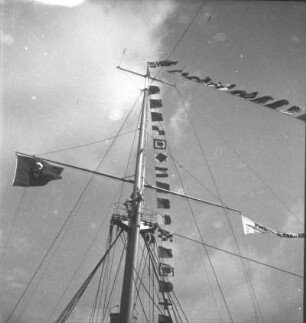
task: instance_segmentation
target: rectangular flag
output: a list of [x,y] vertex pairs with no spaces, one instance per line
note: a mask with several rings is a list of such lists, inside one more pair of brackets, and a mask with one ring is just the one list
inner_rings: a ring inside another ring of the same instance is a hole
[[161,258],[173,258],[173,256],[172,249],[170,249],[160,246],[158,246],[158,256]]
[[166,149],[166,140],[160,139],[153,139],[153,143],[154,149]]
[[273,97],[269,96],[262,96],[264,97],[255,98],[257,99],[252,99],[251,102],[260,103],[258,104],[263,104],[269,101],[273,100]]
[[159,292],[164,292],[168,293],[173,291],[173,284],[171,282],[163,281],[159,281]]
[[289,101],[285,99],[280,100],[276,101],[275,101],[269,104],[266,104],[265,106],[270,108],[272,109],[276,109],[282,106],[289,104]]
[[165,135],[165,128],[162,126],[154,126],[156,125],[152,126],[152,130],[156,132],[158,135],[163,136]]
[[156,122],[163,121],[163,118],[162,113],[155,112],[151,112],[151,118],[152,122]]
[[178,61],[172,60],[162,60],[160,61],[152,62],[148,62],[149,67],[153,68],[160,67],[158,66],[163,67],[175,65],[179,62]]
[[257,96],[258,92],[257,90],[257,92],[253,92],[249,93],[245,92],[245,93],[240,96],[247,99],[253,99]]
[[173,233],[163,229],[159,228],[158,231],[158,238],[159,238],[163,241],[165,241],[170,240],[168,241],[173,242]]
[[164,223],[164,225],[170,225],[172,223],[171,216],[169,215],[163,215]]
[[158,314],[158,323],[173,323],[173,321],[171,317],[163,314]]
[[17,164],[14,178],[13,182],[13,186],[19,186],[23,187],[34,186],[44,186],[49,182],[53,180],[61,179],[62,177],[60,176],[63,170],[62,167],[53,166],[41,159],[33,156],[25,156],[17,154]]
[[[156,187],[162,188],[162,189],[166,190],[170,190],[170,185],[167,183],[165,183],[157,181],[156,183]],[[160,190],[157,189],[156,191],[160,193],[167,193],[167,192]]]
[[152,109],[161,108],[162,106],[162,100],[160,99],[150,99],[150,109]]
[[169,199],[157,198],[157,208],[169,209],[170,207],[170,201]]
[[149,86],[149,95],[158,94],[160,93],[160,88],[158,86],[154,86],[153,85]]
[[161,263],[159,265],[159,274],[162,276],[174,276],[174,267],[170,266],[169,264]]
[[156,178],[157,177],[168,177],[168,168],[166,167],[155,167]]

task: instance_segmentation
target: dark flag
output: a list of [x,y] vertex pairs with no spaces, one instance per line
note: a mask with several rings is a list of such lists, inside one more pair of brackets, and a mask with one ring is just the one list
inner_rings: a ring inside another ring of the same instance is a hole
[[158,256],[161,258],[173,258],[173,256],[172,249],[165,248],[161,246],[158,246]]
[[247,99],[253,99],[257,96],[258,92],[252,92],[250,93],[245,93],[240,96],[244,98]]
[[[170,185],[167,183],[165,183],[157,181],[156,183],[156,187],[162,188],[162,189],[166,190],[170,190]],[[168,192],[162,191],[157,189],[157,192],[162,193],[166,193]]]
[[165,241],[170,240],[168,241],[173,242],[173,233],[170,232],[166,230],[159,228],[158,231],[158,238],[159,238],[163,241]]
[[152,62],[148,62],[149,66],[149,67],[154,68],[161,66],[161,67],[172,66],[170,65],[175,65],[179,62],[172,60],[162,60],[160,61]]
[[200,82],[200,78],[197,76],[188,76],[187,79],[191,80],[195,80],[196,82]]
[[269,104],[266,104],[265,106],[270,108],[272,109],[276,109],[282,106],[289,104],[289,101],[285,99],[280,100],[276,101],[275,101]]
[[172,223],[171,216],[169,215],[163,215],[164,223],[164,225],[170,225]]
[[155,112],[151,112],[151,114],[152,122],[163,121],[163,118],[162,113]]
[[161,163],[166,161],[168,157],[166,153],[157,153],[159,154],[155,154],[155,159],[159,162]]
[[208,83],[212,81],[212,79],[208,76],[203,79],[200,79],[200,83]]
[[157,94],[160,93],[160,88],[157,86],[149,86],[149,95]]
[[291,233],[277,232],[276,235],[280,237],[291,238],[304,238],[305,234],[304,236],[304,233]]
[[251,102],[262,104],[263,104],[271,100],[272,100],[274,99],[270,96],[265,96],[261,97],[251,100]]
[[292,106],[285,111],[285,112],[296,113],[301,111],[301,108],[297,106]]
[[166,167],[155,167],[156,175],[156,177],[168,177],[168,168]]
[[61,179],[62,177],[60,176],[63,170],[62,167],[53,166],[49,164],[41,159],[36,157],[24,156],[17,154],[17,164],[13,184],[13,186],[20,186],[24,187],[31,186],[44,186],[49,182],[53,180]]
[[164,263],[160,263],[159,266],[159,274],[162,276],[174,276],[174,267],[173,267],[169,265]]
[[184,70],[178,69],[174,69],[176,70],[168,70],[168,73],[180,73]]
[[161,139],[153,139],[154,147],[154,149],[166,149],[166,141]]
[[154,126],[156,125],[152,126],[152,130],[157,132],[159,136],[165,135],[165,131],[164,127],[158,126]]
[[162,107],[162,100],[158,99],[150,99],[150,108],[153,109]]
[[169,199],[157,198],[157,208],[169,209],[170,207],[170,201]]
[[233,95],[242,96],[246,94],[246,91],[242,90],[234,90],[227,92]]
[[173,321],[171,317],[163,314],[158,314],[158,323],[173,323]]
[[302,114],[304,115],[301,115],[297,117],[296,118],[303,121],[306,121],[306,114]]
[[160,64],[158,65],[160,66],[164,66],[162,67],[166,66],[170,66],[175,65],[179,62],[178,61],[172,60],[162,60],[156,63]]
[[173,291],[173,284],[171,282],[163,281],[159,281],[159,292],[163,292],[168,293]]

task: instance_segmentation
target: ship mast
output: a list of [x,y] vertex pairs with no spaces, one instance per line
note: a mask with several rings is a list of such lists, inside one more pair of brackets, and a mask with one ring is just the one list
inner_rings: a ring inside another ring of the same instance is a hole
[[135,284],[136,278],[135,271],[137,264],[137,258],[139,239],[141,214],[143,203],[143,196],[145,173],[145,151],[146,139],[147,117],[147,110],[148,82],[150,77],[148,65],[147,67],[147,72],[145,76],[145,87],[143,91],[143,96],[138,143],[134,185],[133,190],[131,205],[128,216],[129,216],[129,227],[127,237],[127,243],[124,274],[121,297],[120,312],[120,322],[125,323],[132,323],[136,322],[136,318],[134,316],[134,306]]

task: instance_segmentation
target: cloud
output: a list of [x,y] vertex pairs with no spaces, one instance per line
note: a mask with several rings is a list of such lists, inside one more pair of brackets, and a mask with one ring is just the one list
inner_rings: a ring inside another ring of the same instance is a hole
[[[175,136],[175,141],[179,141],[182,135],[183,135],[183,130],[182,132],[183,127],[187,122],[188,117],[187,116],[185,111],[185,107],[182,105],[180,105],[178,109],[177,109],[175,113],[170,119],[169,125],[172,131],[174,132]],[[186,108],[187,108],[188,111],[190,106],[190,101],[187,100],[185,103]]]
[[[86,2],[86,0],[17,0],[18,2],[23,3],[32,3],[36,2],[44,5],[55,6],[71,7],[75,7],[80,5]],[[0,0],[0,3],[9,3],[9,0]]]
[[0,43],[6,45],[8,45],[9,46],[14,44],[14,39],[12,35],[11,34],[5,33],[2,31],[0,31]]
[[35,0],[36,2],[41,3],[46,5],[57,6],[74,7],[82,4],[87,0]]
[[[21,16],[19,22],[28,33],[19,35],[18,43],[28,49],[20,53],[20,48],[13,50],[10,60],[12,76],[7,93],[14,93],[9,114],[11,124],[14,124],[15,138],[20,138],[14,147],[27,146],[28,151],[33,152],[46,151],[67,146],[72,146],[80,142],[86,142],[113,134],[113,124],[121,120],[134,103],[143,85],[143,78],[115,69],[125,47],[126,52],[123,58],[123,66],[138,72],[145,72],[146,62],[159,59],[162,40],[165,35],[164,21],[175,9],[174,1],[165,1],[143,2],[141,6],[136,1],[118,2],[89,2],[73,11],[60,10],[52,11],[44,6],[40,6],[29,12],[27,17]],[[29,138],[30,142],[19,140]],[[33,134],[33,128],[39,136]]]
[[221,41],[219,42],[225,41],[227,37],[225,33],[221,32],[218,32],[214,37],[214,39],[217,41]]

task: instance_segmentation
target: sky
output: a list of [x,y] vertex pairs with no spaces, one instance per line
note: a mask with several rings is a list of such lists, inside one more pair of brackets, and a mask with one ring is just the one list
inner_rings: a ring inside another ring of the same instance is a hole
[[[293,105],[305,106],[305,47],[306,42],[305,3],[289,1],[207,1],[195,20],[179,43],[180,39],[202,2],[167,0],[154,1],[52,0],[1,0],[1,164],[0,291],[0,321],[5,322],[65,219],[79,198],[90,179],[90,175],[64,168],[63,179],[39,188],[11,187],[15,166],[15,150],[94,170],[104,158],[98,170],[124,177],[138,118],[135,108],[122,130],[125,134],[112,143],[111,137],[115,136],[134,103],[140,104],[139,96],[144,80],[116,69],[118,65],[145,74],[146,62],[170,57],[178,61],[177,67],[200,77],[210,76],[213,80],[236,84],[237,89],[260,92],[278,99],[286,99]],[[158,77],[176,84],[176,88],[162,84],[161,91],[168,144],[175,159],[182,167],[171,167],[171,189],[217,203],[219,194],[224,204],[239,210],[247,217],[271,228],[285,232],[304,232],[304,197],[305,131],[303,122],[277,112],[162,71]],[[36,290],[25,297],[9,322],[47,322],[72,273],[80,264],[80,259],[86,254],[77,276],[65,294],[63,302],[68,301],[102,254],[114,201],[119,198],[120,183],[96,176],[75,212],[69,228],[53,256],[47,259],[48,266]],[[208,252],[226,297],[234,322],[302,322],[303,287],[301,278],[249,262],[243,266],[240,259],[209,248]],[[282,239],[272,235],[244,235],[239,214],[191,202],[191,210],[185,201],[171,197],[172,232],[200,240],[194,221],[195,215],[203,240],[207,243],[244,256],[302,275],[303,269],[303,239]],[[176,236],[173,244],[175,275],[174,282],[175,290],[191,322],[215,321],[228,322],[228,314],[224,306],[203,247]],[[244,270],[248,272],[263,319],[254,310]],[[74,315],[85,322],[90,309],[89,302],[83,302]],[[148,182],[154,183],[152,155],[148,152]],[[129,197],[131,188],[125,187],[120,202]],[[134,175],[133,157],[126,175]],[[97,231],[98,235],[90,251],[86,251]],[[154,203],[154,195],[148,195],[148,206]]]

